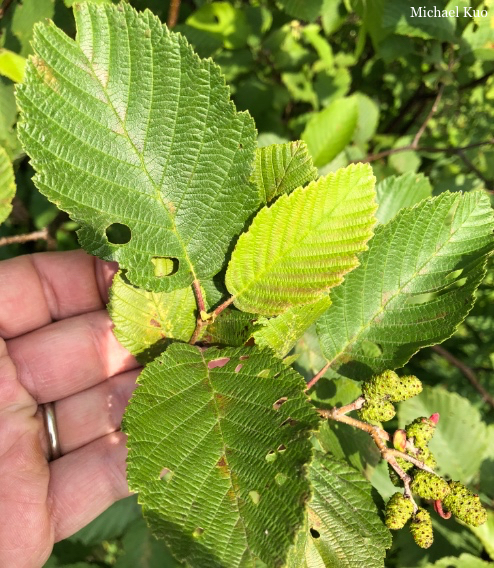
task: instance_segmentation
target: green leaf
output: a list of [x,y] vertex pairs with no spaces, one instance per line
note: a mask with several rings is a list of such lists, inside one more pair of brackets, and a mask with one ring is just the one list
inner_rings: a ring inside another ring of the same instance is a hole
[[357,124],[358,114],[357,98],[352,97],[338,99],[331,103],[328,107],[312,116],[307,125],[302,135],[302,139],[307,143],[308,149],[317,167],[321,167],[328,163],[340,153],[350,142]]
[[141,511],[137,504],[137,498],[134,496],[119,500],[115,503],[90,523],[69,538],[70,542],[80,542],[86,545],[95,545],[100,543],[104,540],[114,539],[120,537],[135,520],[141,517]]
[[450,556],[442,558],[433,564],[426,564],[423,568],[492,568],[492,564],[470,554],[465,553],[456,558]]
[[460,55],[471,54],[477,59],[488,61],[494,60],[494,26],[492,22],[492,11],[494,8],[494,4],[493,0],[485,0],[478,6],[478,10],[487,9],[488,17],[476,17],[466,27],[462,35],[462,40],[460,50]]
[[378,126],[379,120],[379,107],[377,103],[366,95],[362,93],[356,93],[355,95],[358,106],[358,119],[353,138],[356,144],[363,145],[371,139],[374,135]]
[[298,19],[311,22],[315,20],[320,14],[323,2],[323,0],[277,0],[277,3],[281,9],[291,16]]
[[313,496],[308,505],[308,516],[306,527],[298,535],[295,545],[290,551],[287,568],[354,568],[358,566],[369,568],[380,568],[384,566],[385,549],[391,547],[391,535],[379,517],[376,506],[371,495],[372,487],[359,472],[346,464],[335,459],[328,455],[316,454],[316,459],[309,469],[309,476],[313,489]]
[[214,344],[226,346],[241,346],[249,339],[255,327],[254,322],[257,318],[256,315],[226,308],[212,323],[208,324],[199,340],[210,344]]
[[[419,3],[413,2],[414,13],[409,0],[394,0],[386,2],[384,8],[382,25],[384,30],[400,35],[415,37],[426,39],[437,39],[441,41],[454,41],[455,37],[456,16],[451,17],[448,13],[447,17],[428,15],[432,9],[431,14],[442,12],[445,7],[446,1],[430,0],[423,0]],[[419,8],[423,8],[421,12],[417,12]]]
[[343,276],[358,265],[356,253],[365,249],[375,222],[374,179],[370,165],[357,164],[337,171],[310,183],[306,188],[299,188],[288,195],[282,195],[271,207],[265,207],[257,214],[247,232],[239,238],[227,269],[226,284],[229,291],[234,297],[234,303],[240,310],[267,315],[277,315],[291,307],[313,302],[320,298],[320,294],[341,283]]
[[345,278],[345,282],[332,293],[332,305],[318,322],[318,332],[323,352],[333,371],[345,376],[362,380],[375,373],[403,366],[420,348],[438,343],[451,336],[474,304],[473,294],[484,276],[486,257],[494,247],[492,235],[494,220],[488,197],[481,190],[466,194],[446,192],[434,199],[424,201],[411,209],[403,209],[387,225],[379,225],[367,251],[359,257],[361,265]]
[[0,78],[0,145],[4,147],[12,161],[18,158],[22,153],[15,129],[15,124],[17,120],[17,109],[15,99],[13,84],[7,84],[7,80]]
[[12,208],[11,202],[16,192],[14,173],[11,162],[4,148],[0,147],[0,223],[2,223],[9,215]]
[[164,542],[154,537],[143,519],[139,519],[132,524],[122,540],[123,555],[119,557],[114,568],[179,568],[180,564],[174,560]]
[[[477,527],[469,527],[470,529],[475,535],[482,543],[486,551],[489,555],[492,561],[494,558],[494,511],[488,509],[487,514],[487,522]],[[492,568],[492,563],[489,567]]]
[[[210,277],[221,269],[231,241],[257,206],[257,191],[248,181],[255,150],[255,129],[252,119],[246,113],[237,113],[218,67],[209,60],[200,61],[182,36],[171,33],[149,11],[139,14],[126,3],[117,5],[76,4],[77,39],[73,41],[52,24],[36,26],[33,48],[36,56],[28,63],[25,82],[17,92],[23,118],[19,131],[20,137],[38,172],[36,182],[41,191],[82,225],[78,236],[85,249],[103,258],[117,260],[133,284],[157,291],[167,291],[187,287],[193,279]],[[110,243],[105,231],[116,224],[127,226],[127,243]],[[178,265],[172,275],[162,276],[152,259],[168,258]]]
[[0,50],[0,74],[15,82],[19,82],[23,81],[25,70],[26,62],[25,58],[12,51],[2,48]]
[[281,565],[303,515],[303,504],[310,494],[305,467],[311,456],[310,431],[317,426],[318,418],[304,394],[305,383],[299,375],[267,352],[248,348],[202,349],[184,344],[174,343],[141,373],[124,421],[124,427],[129,436],[128,474],[130,487],[138,492],[144,513],[154,532],[165,539],[174,555],[194,568],[254,566],[256,557],[271,567]]
[[256,322],[263,326],[253,333],[256,345],[272,349],[278,357],[282,358],[287,355],[304,333],[328,308],[331,304],[330,296],[323,296],[311,304],[289,308],[279,316],[272,318],[261,318]]
[[303,186],[317,178],[317,170],[313,164],[305,143],[300,141],[283,144],[274,144],[257,149],[253,173],[251,179],[258,189],[260,201],[265,205],[280,195],[290,193],[297,188]]
[[120,271],[114,278],[110,293],[109,313],[115,326],[114,333],[121,344],[125,347],[142,362],[151,360],[162,351],[170,339],[174,339],[186,342],[192,337],[196,324],[196,302],[193,290],[189,287],[169,292],[150,292],[134,286],[127,281]]
[[379,206],[376,215],[380,223],[386,223],[394,217],[400,209],[412,206],[424,199],[432,196],[432,188],[428,179],[422,173],[418,174],[412,172],[408,172],[400,176],[391,176],[376,184],[376,198]]
[[33,36],[33,28],[36,23],[47,18],[53,18],[54,12],[54,0],[22,0],[22,3],[17,3],[13,16],[11,29],[13,34],[17,37],[21,45],[20,55],[25,57],[31,53],[32,49],[30,43]]
[[467,484],[478,472],[488,444],[486,424],[481,420],[479,411],[465,398],[439,387],[435,388],[425,387],[421,394],[399,405],[398,412],[399,423],[401,427],[410,422],[418,416],[429,416],[437,411],[441,416],[433,438],[429,445],[438,463],[437,472],[442,475]]

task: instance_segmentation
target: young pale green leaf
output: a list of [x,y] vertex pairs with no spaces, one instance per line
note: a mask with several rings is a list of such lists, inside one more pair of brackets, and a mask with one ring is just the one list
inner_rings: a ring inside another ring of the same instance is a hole
[[331,364],[332,371],[351,378],[364,379],[375,373],[403,366],[416,351],[425,346],[436,344],[451,336],[472,307],[474,292],[484,276],[486,257],[494,247],[492,232],[494,227],[493,213],[487,195],[479,190],[466,194],[446,192],[434,199],[424,201],[411,209],[403,209],[387,225],[379,225],[367,251],[360,256],[360,265],[332,295],[332,305],[318,322],[318,331],[324,355]]
[[[36,26],[33,44],[35,55],[28,64],[25,82],[17,92],[23,120],[18,133],[37,170],[36,182],[41,191],[82,225],[78,236],[85,249],[103,258],[117,260],[132,284],[157,291],[167,291],[187,287],[193,279],[210,277],[221,269],[232,238],[239,233],[258,204],[256,188],[249,182],[255,147],[255,127],[249,114],[236,112],[219,69],[211,60],[200,61],[182,36],[171,33],[149,11],[139,14],[126,3],[116,5],[75,4],[75,14],[78,33],[75,42],[51,24]],[[124,225],[131,230],[124,243],[110,242],[105,231],[116,224]],[[172,259],[174,270],[167,276],[163,275],[159,265],[162,258]]]
[[357,125],[358,113],[357,99],[355,97],[339,98],[333,102],[325,109],[315,114],[309,121],[302,135],[302,139],[306,142],[309,151],[317,167],[321,167],[325,165],[335,158],[347,145],[351,140]]
[[459,557],[445,556],[433,564],[431,563],[424,565],[424,568],[492,568],[492,563],[483,560],[477,556],[467,553],[462,553]]
[[465,398],[441,388],[433,388],[425,387],[421,394],[400,404],[398,408],[399,427],[403,427],[418,416],[429,416],[436,412],[440,414],[440,419],[433,438],[429,445],[438,463],[437,471],[442,475],[466,483],[470,482],[473,477],[477,475],[487,449],[489,440],[487,426],[481,419],[479,411]]
[[3,147],[0,147],[0,223],[2,223],[9,215],[12,208],[11,202],[15,194],[16,188],[14,174],[12,164],[6,151]]
[[306,525],[299,533],[294,546],[290,551],[286,568],[354,568],[358,566],[369,568],[383,568],[386,551],[391,545],[391,535],[379,517],[376,506],[371,495],[372,486],[358,471],[328,455],[316,454],[315,460],[309,469],[309,477],[314,495],[308,505]]
[[316,179],[318,173],[312,162],[305,143],[301,141],[297,141],[284,144],[274,144],[257,149],[254,169],[251,179],[258,189],[260,201],[264,204],[271,202],[277,196],[290,193],[297,188],[303,186]]
[[[475,58],[487,61],[494,61],[494,51],[492,48],[494,40],[494,28],[490,16],[494,7],[494,2],[491,0],[487,0],[479,7],[479,11],[486,6],[489,16],[485,17],[475,17],[466,27],[462,35],[462,40],[460,50],[460,55],[473,54]],[[475,10],[469,10],[469,13],[473,13]]]
[[282,358],[287,355],[308,328],[328,309],[331,304],[330,297],[325,295],[311,304],[301,306],[297,306],[290,308],[280,315],[273,318],[260,318],[257,323],[263,326],[255,331],[253,335],[256,345],[272,349],[277,357]]
[[192,337],[196,324],[196,302],[193,290],[189,287],[169,292],[150,292],[134,286],[127,281],[120,271],[114,278],[110,293],[110,302],[108,308],[112,320],[115,326],[114,333],[120,343],[143,362],[151,360],[165,347],[168,340],[174,339],[186,342]]
[[402,208],[413,206],[422,200],[432,196],[432,188],[428,179],[421,173],[408,172],[400,176],[391,176],[385,179],[376,185],[376,197],[378,204],[378,209],[376,213],[377,218],[380,223],[385,223],[392,219],[398,212]]
[[318,417],[304,394],[305,383],[299,375],[267,352],[252,348],[201,349],[186,344],[174,343],[142,372],[124,420],[124,428],[129,436],[128,474],[130,487],[138,492],[144,513],[154,532],[165,539],[174,555],[192,567],[230,568],[254,566],[257,558],[269,566],[281,566],[302,519],[304,502],[309,496],[309,484],[306,478],[306,464],[311,458],[310,431],[317,427]]
[[23,80],[26,66],[26,59],[14,52],[0,47],[0,74],[15,82],[20,82]]
[[266,315],[278,315],[291,307],[315,302],[322,293],[341,283],[343,276],[358,265],[356,253],[365,249],[375,223],[374,212],[376,208],[374,187],[375,179],[369,165],[357,164],[337,171],[312,182],[305,188],[298,188],[289,195],[282,195],[272,206],[263,208],[255,217],[248,231],[239,238],[227,269],[226,284],[236,306],[244,311]]

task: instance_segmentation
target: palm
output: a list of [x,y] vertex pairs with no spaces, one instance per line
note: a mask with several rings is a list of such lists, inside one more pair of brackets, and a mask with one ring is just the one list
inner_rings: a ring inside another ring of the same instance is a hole
[[[129,494],[125,478],[125,437],[119,430],[122,413],[134,386],[137,373],[135,360],[118,344],[111,331],[111,324],[104,308],[104,299],[114,268],[77,251],[69,253],[51,253],[18,258],[0,263],[0,296],[3,300],[0,321],[0,390],[0,518],[9,520],[0,524],[0,566],[27,568],[42,566],[50,554],[53,543],[74,533],[115,501]],[[48,464],[48,445],[38,404],[56,400],[56,415],[63,457]]]

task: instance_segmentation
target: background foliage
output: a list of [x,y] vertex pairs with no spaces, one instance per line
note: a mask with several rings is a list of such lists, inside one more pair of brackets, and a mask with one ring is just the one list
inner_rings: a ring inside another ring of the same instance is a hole
[[[210,56],[222,68],[238,110],[249,110],[259,131],[259,145],[303,139],[320,173],[327,173],[356,160],[370,161],[378,181],[377,194],[384,197],[377,215],[381,224],[392,218],[399,208],[444,191],[484,189],[491,199],[494,191],[494,143],[492,130],[494,107],[494,1],[416,2],[405,0],[243,0],[220,2],[182,0],[175,30],[182,32],[202,57]],[[473,530],[453,521],[435,521],[436,541],[426,552],[416,547],[405,530],[396,534],[385,565],[392,567],[440,566],[487,567],[494,561],[494,398],[488,393],[494,367],[494,266],[491,258],[487,276],[479,288],[476,305],[455,334],[440,347],[423,349],[404,368],[418,375],[429,387],[418,397],[400,405],[396,426],[402,426],[415,416],[441,412],[441,422],[433,442],[439,471],[474,487],[489,508],[489,523]],[[70,0],[3,1],[0,44],[0,179],[0,216],[9,215],[8,204],[13,188],[9,158],[13,165],[17,189],[10,215],[0,227],[0,259],[36,251],[77,249],[76,224],[38,192],[31,180],[33,171],[17,140],[14,84],[22,80],[35,22],[50,18],[70,35],[75,32]],[[163,544],[152,537],[142,521],[134,497],[118,503],[73,537],[58,544],[46,566],[134,566],[161,567],[176,566]],[[323,428],[319,448],[363,472],[375,488],[373,498],[378,504],[394,492],[382,463],[378,466],[375,451],[363,433],[350,431],[342,424]],[[326,405],[349,403],[359,392],[356,383],[342,374],[330,381],[321,379],[314,396]],[[311,378],[324,364],[314,332],[310,330],[296,349],[296,369]],[[490,18],[408,18],[410,5],[486,9]],[[128,2],[138,9],[149,8],[165,22],[169,15],[169,1],[135,0]],[[352,474],[329,459],[311,473],[316,480],[332,472],[344,478]],[[377,344],[364,340],[360,347],[365,357]],[[329,559],[326,543],[318,542],[319,555]],[[33,240],[15,243],[16,236],[34,233]],[[349,524],[349,534],[358,534],[358,527]]]

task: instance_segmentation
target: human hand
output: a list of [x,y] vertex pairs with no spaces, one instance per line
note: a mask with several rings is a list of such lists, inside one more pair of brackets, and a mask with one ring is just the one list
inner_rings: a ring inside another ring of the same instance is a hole
[[[0,471],[0,568],[39,568],[47,561],[54,543],[69,536],[87,524],[113,503],[129,494],[125,474],[126,442],[124,434],[119,431],[123,411],[133,390],[138,372],[136,361],[115,339],[110,318],[104,308],[110,283],[116,268],[114,263],[105,263],[80,251],[61,253],[41,253],[0,262]],[[49,446],[39,405],[51,401],[57,401],[54,405],[62,457],[48,463]]]

